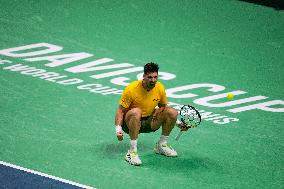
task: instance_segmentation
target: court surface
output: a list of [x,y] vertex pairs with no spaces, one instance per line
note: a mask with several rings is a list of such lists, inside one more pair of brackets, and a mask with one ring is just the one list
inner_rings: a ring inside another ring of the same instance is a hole
[[[270,7],[235,0],[147,1],[84,0],[64,1],[1,0],[0,21],[0,149],[0,188],[72,188],[76,187],[111,188],[195,188],[284,188],[284,106],[284,12]],[[179,131],[175,128],[169,141],[179,154],[178,158],[169,158],[154,154],[153,148],[160,135],[161,130],[151,134],[141,134],[138,141],[138,149],[143,165],[139,167],[131,166],[123,160],[129,146],[129,138],[125,137],[124,141],[118,142],[115,135],[114,118],[120,95],[126,84],[141,77],[143,64],[152,61],[160,64],[160,80],[167,89],[169,105],[175,107],[180,104],[191,104],[201,111],[203,120],[199,127],[183,134],[178,142],[173,139]],[[44,179],[30,178],[24,170],[28,170],[43,174]],[[226,98],[226,93],[235,93],[235,98],[230,101]],[[58,184],[58,179],[71,184]]]

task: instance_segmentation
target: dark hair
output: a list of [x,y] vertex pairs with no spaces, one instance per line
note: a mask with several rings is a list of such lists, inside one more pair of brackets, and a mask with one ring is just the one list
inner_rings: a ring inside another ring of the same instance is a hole
[[144,74],[156,72],[158,72],[159,68],[159,65],[155,63],[151,62],[149,64],[148,62],[145,66],[144,64]]

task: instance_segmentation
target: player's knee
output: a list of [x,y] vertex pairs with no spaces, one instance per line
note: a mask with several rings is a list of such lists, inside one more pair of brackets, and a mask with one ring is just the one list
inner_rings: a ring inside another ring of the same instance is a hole
[[132,109],[128,112],[130,117],[137,119],[135,120],[140,120],[142,115],[142,110],[139,108],[134,108]]
[[177,117],[178,113],[176,109],[169,107],[168,106],[165,110],[166,112],[166,116],[170,118],[175,120]]

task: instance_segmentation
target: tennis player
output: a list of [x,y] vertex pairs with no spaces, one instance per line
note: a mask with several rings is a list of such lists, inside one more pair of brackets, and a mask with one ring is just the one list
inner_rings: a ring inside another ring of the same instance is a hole
[[[155,145],[154,150],[157,154],[161,154],[170,157],[177,156],[177,152],[170,146],[167,143],[170,134],[176,123],[177,117],[177,111],[167,105],[167,99],[164,86],[158,80],[158,75],[159,65],[151,62],[146,64],[144,68],[143,80],[138,80],[133,82],[126,87],[120,99],[115,118],[116,134],[118,140],[123,140],[124,132],[130,135],[130,148],[125,157],[126,161],[133,165],[138,165],[142,164],[137,152],[137,142],[139,133],[148,133],[157,131],[162,125],[162,132],[159,140]],[[188,128],[181,124],[176,125],[185,132]]]

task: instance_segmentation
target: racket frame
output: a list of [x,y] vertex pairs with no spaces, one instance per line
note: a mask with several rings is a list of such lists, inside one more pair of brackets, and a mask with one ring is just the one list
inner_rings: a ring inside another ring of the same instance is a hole
[[[183,105],[179,112],[179,113],[181,117],[181,121],[180,119],[181,123],[184,123],[182,124],[186,125],[186,127],[191,128],[196,128],[201,122],[201,116],[197,109],[190,105]],[[199,123],[198,121],[196,125],[191,125],[185,122],[185,121],[181,113],[182,113],[183,108],[186,107],[186,106],[193,110],[194,110],[194,111],[198,117],[199,119]],[[179,139],[183,132],[181,129],[180,131],[176,137],[175,136],[175,140],[179,140]]]

